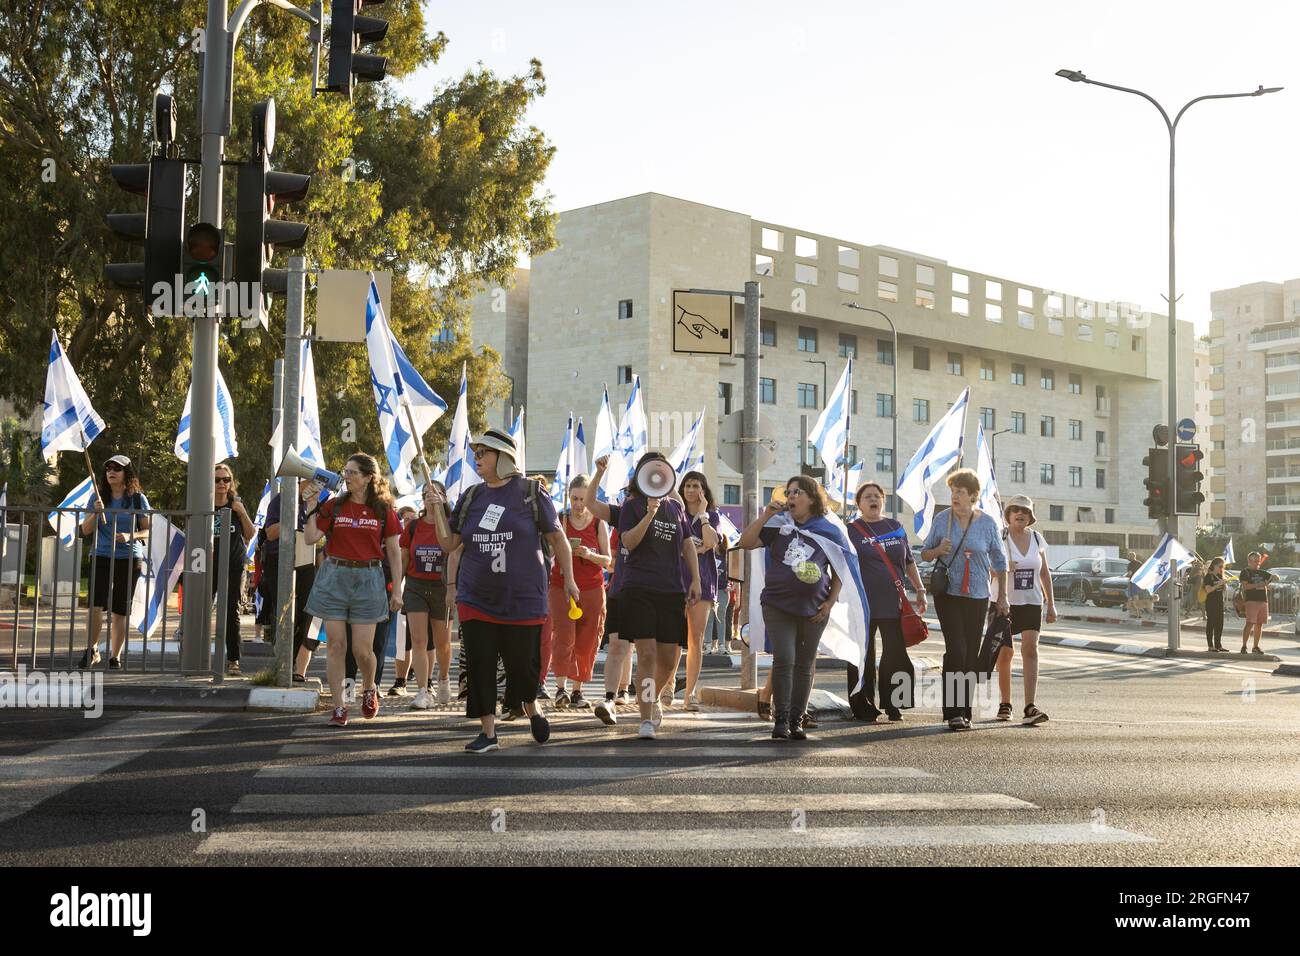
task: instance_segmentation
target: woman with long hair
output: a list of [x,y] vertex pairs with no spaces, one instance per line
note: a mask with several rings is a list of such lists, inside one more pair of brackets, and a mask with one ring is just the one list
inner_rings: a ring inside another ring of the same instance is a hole
[[[214,569],[219,555],[229,564],[229,578],[226,609],[226,674],[232,676],[240,675],[240,621],[239,610],[242,576],[244,571],[247,545],[256,536],[257,530],[237,492],[237,482],[229,465],[223,462],[216,465],[214,471],[214,535],[211,556]],[[224,527],[226,508],[230,515],[229,525]]]
[[[699,711],[697,688],[702,663],[704,635],[718,598],[718,563],[717,552],[721,539],[719,532],[720,518],[712,492],[704,475],[696,470],[683,475],[679,491],[685,508],[692,539],[697,551],[701,594],[699,600],[687,610],[687,635],[685,705],[687,711]],[[661,690],[660,701],[665,706],[672,706],[675,688],[671,682]],[[687,584],[689,573],[683,564],[683,584]],[[675,675],[677,659],[681,656],[678,650],[671,673]]]
[[[327,637],[327,674],[335,707],[329,721],[334,726],[347,726],[348,710],[343,701],[349,629],[351,647],[362,682],[362,718],[371,719],[379,710],[374,644],[377,625],[402,608],[401,587],[403,577],[400,539],[401,529],[395,504],[374,457],[358,452],[350,457],[341,473],[346,491],[321,503],[309,516],[304,540],[310,545],[326,537],[325,557],[316,578],[305,612],[324,620]],[[383,566],[386,557],[391,574],[392,592],[389,597]]]
[[1224,558],[1216,557],[1210,562],[1203,581],[1203,586],[1206,592],[1205,609],[1207,644],[1209,651],[1226,652],[1222,645],[1225,612],[1224,599],[1226,585],[1224,573]]
[[[418,690],[411,705],[413,709],[430,709],[434,703],[447,704],[451,702],[450,679],[450,635],[445,581],[446,557],[438,542],[436,515],[441,511],[444,522],[451,517],[445,502],[445,488],[439,481],[426,482],[423,492],[424,507],[418,516],[406,524],[401,537],[404,566],[406,570],[403,602],[411,643],[411,650]],[[429,693],[433,670],[435,649],[439,676],[436,695]],[[404,683],[408,664],[402,660],[398,665],[398,678]]]
[[92,555],[91,577],[93,584],[88,616],[88,641],[80,663],[81,669],[92,667],[101,660],[98,645],[105,611],[111,611],[109,669],[121,668],[121,655],[126,639],[126,628],[139,566],[145,555],[145,540],[149,536],[150,518],[144,512],[150,508],[131,460],[123,455],[114,455],[105,462],[97,479],[99,491],[93,509],[81,523],[81,534],[95,533]]
[[[586,499],[593,490],[586,475],[577,475],[568,485],[569,510],[560,520],[573,552],[573,575],[580,592],[576,605],[582,615],[575,621],[569,617],[569,599],[565,592],[562,572],[557,566],[552,569],[549,591],[549,615],[553,636],[551,664],[556,680],[556,709],[574,708],[583,709],[591,706],[582,693],[583,684],[591,681],[606,614],[604,573],[612,564],[608,525],[587,508]],[[573,680],[572,693],[566,684],[566,680]]]

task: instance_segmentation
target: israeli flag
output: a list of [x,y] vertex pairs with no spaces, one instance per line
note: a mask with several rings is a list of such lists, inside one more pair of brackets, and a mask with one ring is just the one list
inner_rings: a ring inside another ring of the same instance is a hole
[[[218,462],[238,457],[238,450],[233,413],[233,399],[218,367],[216,374],[216,413],[214,417],[219,431],[217,437],[216,458]],[[191,444],[191,419],[193,395],[193,380],[191,383],[178,430],[174,453],[181,461],[188,463]]]
[[[636,463],[648,448],[648,423],[645,412],[639,375],[634,375],[631,391],[617,436],[616,445],[620,460],[619,472],[621,477],[613,491],[617,493],[629,484],[635,471]],[[614,457],[611,453],[610,471],[614,470]]]
[[517,461],[518,468],[521,473],[526,474],[525,423],[524,407],[522,405],[509,432],[510,436],[514,439],[518,450]]
[[[310,339],[303,338],[300,360],[300,389],[298,437],[293,445],[303,459],[321,466],[325,464],[321,436],[318,400]],[[269,443],[272,450],[272,471],[278,471],[282,454],[283,428],[284,415],[282,415],[274,430]]]
[[1223,558],[1226,566],[1231,566],[1235,560],[1233,549],[1232,539],[1230,535],[1226,548],[1223,553]]
[[718,531],[724,537],[727,542],[729,547],[735,547],[741,537],[741,533],[728,516],[726,512],[719,511],[719,526]]
[[574,436],[571,446],[571,476],[575,477],[581,474],[590,474],[584,428],[583,419],[579,416],[574,431]]
[[[267,481],[258,504],[254,522],[255,527],[261,529],[265,527],[268,508],[273,496],[273,482]],[[248,545],[246,552],[246,563],[253,561],[259,536],[255,535]]]
[[967,386],[952,406],[932,429],[914,455],[903,473],[898,486],[898,494],[914,511],[914,534],[924,540],[929,533],[933,520],[935,502],[930,493],[930,488],[961,460],[969,390]]
[[701,428],[707,408],[704,408],[691,427],[669,457],[669,461],[672,465],[678,477],[678,482],[687,473],[694,470],[701,470],[704,462],[704,455],[699,439]]
[[1172,536],[1166,533],[1161,540],[1155,552],[1143,564],[1132,577],[1132,584],[1139,589],[1154,594],[1170,579],[1170,562],[1176,560],[1181,568],[1191,562],[1194,556]]
[[574,435],[574,415],[570,412],[564,433],[550,492],[551,498],[559,512],[563,510],[568,483],[573,477],[572,443]]
[[592,459],[594,461],[606,456],[610,459],[601,486],[597,491],[598,500],[612,500],[621,486],[615,487],[617,482],[614,476],[623,474],[626,470],[621,464],[621,457],[615,446],[618,430],[610,403],[607,385],[603,389],[601,408],[598,413]]
[[[80,522],[85,518],[86,514],[63,513],[59,510],[49,512],[47,521],[56,532],[63,546],[69,546],[75,540]],[[57,509],[76,509],[91,510],[96,499],[96,490],[93,478],[87,477],[58,504]]]
[[[852,664],[859,669],[859,681],[852,693],[857,693],[862,688],[869,622],[869,602],[860,574],[857,556],[849,543],[845,526],[834,513],[812,519],[798,528],[787,512],[779,512],[766,522],[765,527],[778,529],[784,540],[792,540],[796,530],[800,537],[810,539],[827,557],[833,571],[842,582],[839,598],[832,611],[821,639],[819,651]],[[766,647],[761,598],[771,554],[769,547],[760,547],[749,554],[750,581],[748,602],[749,608],[750,646],[756,650]]]
[[853,359],[849,358],[841,376],[828,398],[826,406],[808,436],[808,440],[818,451],[833,485],[836,497],[842,500],[846,495],[847,478],[844,469],[849,465],[845,460],[845,448],[850,432],[851,390]]
[[827,484],[825,490],[830,498],[837,501],[841,501],[841,488],[848,503],[852,503],[855,490],[860,486],[864,479],[865,473],[865,465],[861,462],[857,462],[849,467],[847,478],[844,477],[842,465],[837,464],[830,470]]
[[475,468],[470,446],[471,437],[468,422],[467,399],[467,366],[463,364],[457,404],[450,433],[449,450],[444,480],[449,503],[453,506],[465,489],[482,481]]
[[84,450],[106,427],[105,421],[95,411],[58,339],[57,332],[52,332],[44,400],[41,440],[42,455],[52,464],[56,453],[61,450]]
[[313,617],[310,624],[307,639],[316,639],[321,645],[325,645],[327,641],[327,633],[324,620],[318,617]]
[[977,425],[977,476],[981,490],[977,505],[980,510],[988,514],[994,519],[1000,535],[1006,528],[1000,496],[994,472],[991,455],[982,424]]
[[130,616],[130,627],[147,638],[152,634],[162,619],[164,604],[175,589],[184,570],[185,548],[185,535],[160,514],[153,514],[151,518],[148,560],[144,577],[135,588]]
[[447,405],[423,379],[402,350],[387,322],[372,273],[366,307],[366,338],[371,381],[384,445],[394,487],[399,494],[410,494],[420,485],[412,466],[419,458],[419,442],[427,431],[446,411]]

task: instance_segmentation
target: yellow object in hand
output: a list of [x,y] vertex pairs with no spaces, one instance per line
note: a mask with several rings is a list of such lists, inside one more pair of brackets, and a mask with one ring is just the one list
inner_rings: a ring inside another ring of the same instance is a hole
[[575,621],[581,618],[583,614],[582,609],[578,607],[574,598],[570,596],[568,615],[569,619]]

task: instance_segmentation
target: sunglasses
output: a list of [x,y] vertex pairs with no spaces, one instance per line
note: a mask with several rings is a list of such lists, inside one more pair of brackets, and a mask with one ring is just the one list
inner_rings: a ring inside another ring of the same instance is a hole
[[1008,514],[1022,514],[1027,515],[1032,514],[1028,510],[1018,506],[1012,506],[1007,509]]
[[228,484],[232,482],[232,478],[228,476],[215,476],[214,480],[216,484],[217,483],[221,483]]
[[122,465],[115,463],[109,463],[105,465],[105,471],[123,471],[126,469]]

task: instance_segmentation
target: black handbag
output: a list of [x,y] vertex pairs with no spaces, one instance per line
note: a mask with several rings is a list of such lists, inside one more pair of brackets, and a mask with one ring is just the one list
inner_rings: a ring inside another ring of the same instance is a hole
[[[953,551],[947,566],[940,560],[936,560],[930,576],[929,586],[931,594],[947,594],[949,582],[949,569],[952,561],[960,550],[963,543],[975,518],[973,513],[971,519]],[[951,532],[952,518],[952,511],[950,507],[949,512],[949,537]]]

